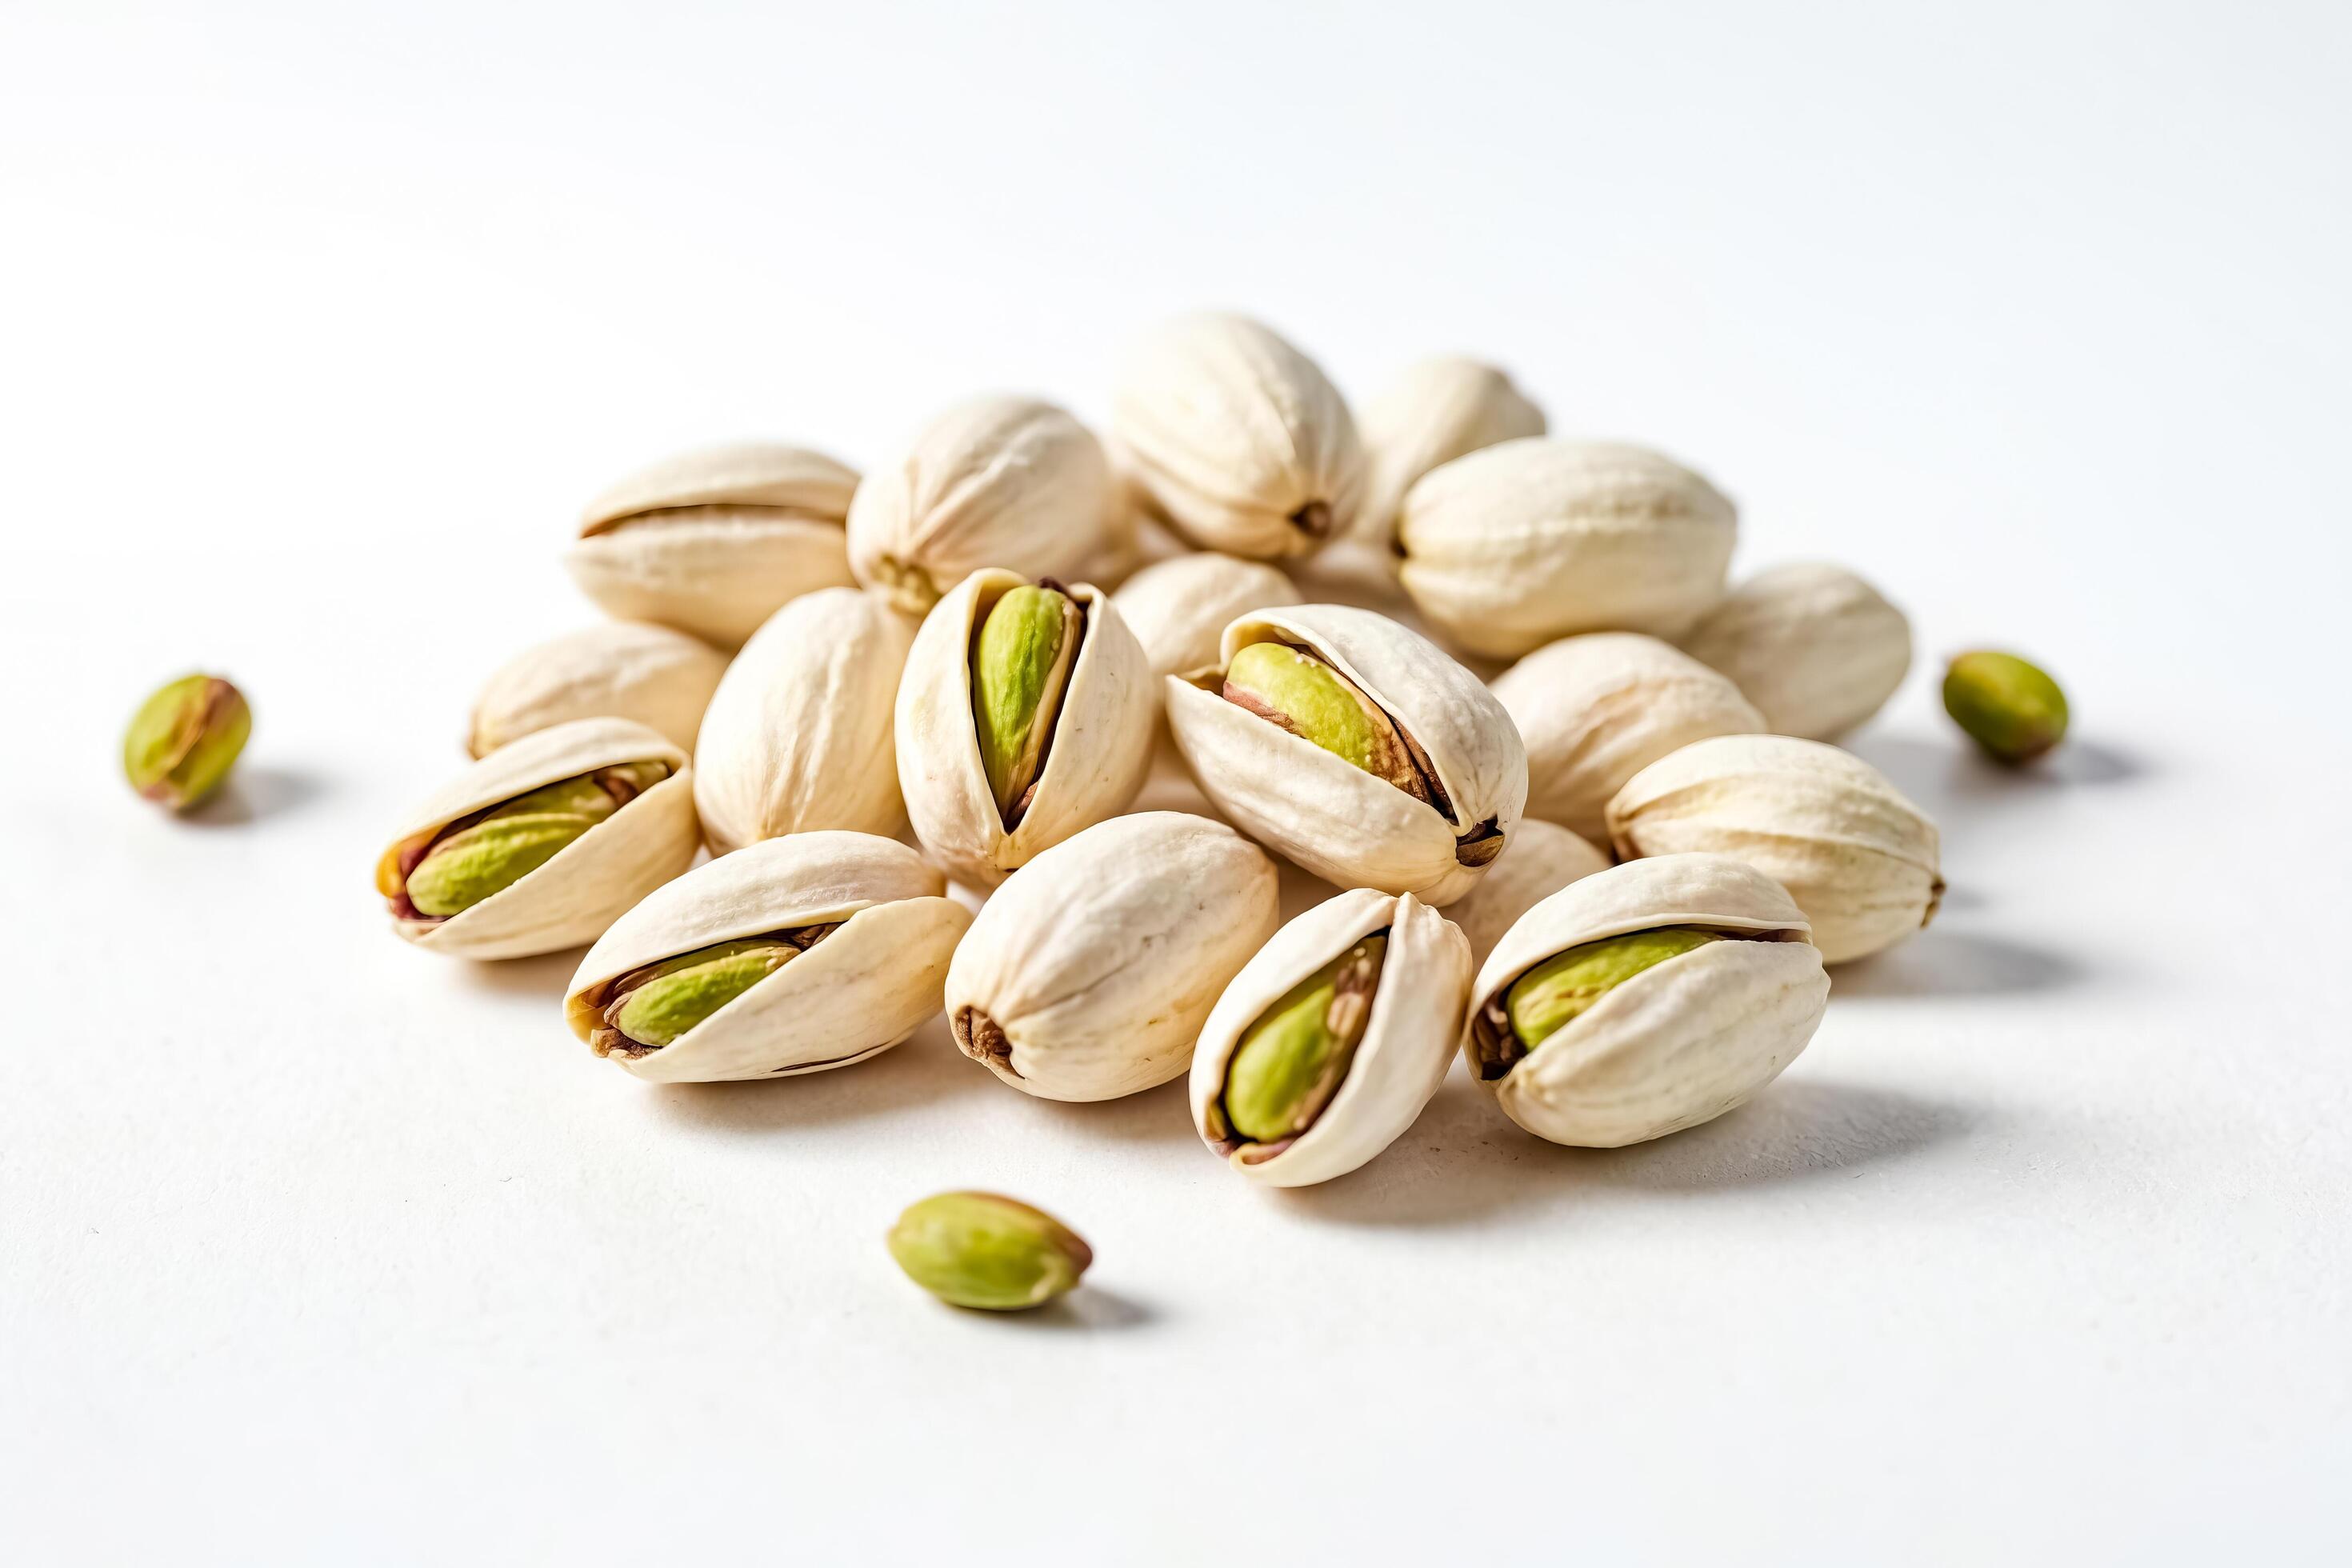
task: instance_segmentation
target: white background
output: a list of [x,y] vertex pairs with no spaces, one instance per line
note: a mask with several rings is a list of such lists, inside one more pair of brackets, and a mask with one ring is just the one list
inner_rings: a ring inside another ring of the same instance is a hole
[[[800,1562],[2344,1561],[2352,1424],[2344,942],[2346,440],[2352,425],[2352,22],[2325,5],[808,7],[5,4],[0,25],[0,654],[9,695],[0,787],[0,1555],[20,1563],[786,1558]],[[1953,896],[1932,931],[1846,971],[1811,1051],[1757,1104],[1701,1131],[1615,1154],[1561,1151],[1520,1135],[1457,1076],[1403,1142],[1357,1177],[1291,1196],[1247,1189],[1196,1143],[1176,1087],[1092,1108],[1026,1101],[926,1035],[867,1068],[767,1085],[656,1089],[593,1059],[558,1019],[570,958],[467,967],[393,941],[369,879],[387,824],[451,770],[474,685],[510,652],[591,617],[556,563],[583,500],[636,463],[710,437],[791,436],[867,462],[946,400],[988,386],[1043,390],[1097,419],[1121,340],[1166,311],[1236,305],[1275,321],[1360,396],[1415,354],[1460,349],[1507,362],[1565,431],[1646,440],[1699,465],[1743,503],[1741,567],[1818,554],[1855,563],[1913,612],[1922,659],[1906,693],[1856,743],[1943,821]],[[909,1288],[878,1242],[904,1202],[947,1185],[1000,1186],[1063,1212],[1098,1250],[1086,1290],[1027,1320],[955,1314]],[[234,675],[259,715],[236,793],[184,824],[131,799],[115,772],[120,725],[149,687],[198,665]],[[2078,739],[2042,773],[2009,778],[1969,758],[1934,706],[1932,666],[1980,640],[2029,649],[2070,684]]]

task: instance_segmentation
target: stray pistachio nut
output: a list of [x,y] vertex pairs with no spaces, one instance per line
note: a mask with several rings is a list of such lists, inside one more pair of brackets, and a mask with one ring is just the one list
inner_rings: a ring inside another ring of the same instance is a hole
[[208,795],[226,779],[250,734],[251,718],[248,704],[235,686],[219,677],[194,674],[169,683],[152,695],[133,716],[123,741],[126,778],[140,794],[175,810],[184,809]]
[[891,1256],[910,1279],[950,1305],[990,1310],[1017,1310],[1039,1306],[1072,1289],[1093,1260],[1090,1248],[1075,1232],[1045,1212],[1009,1197],[982,1192],[952,1192],[924,1199],[905,1209],[887,1237]]
[[972,656],[973,718],[983,766],[999,813],[1008,828],[1017,827],[1036,786],[1083,630],[1083,616],[1076,605],[1052,582],[1013,587],[1001,597],[984,617]]
[[2063,740],[2070,719],[2066,698],[2057,683],[2038,667],[2017,656],[1997,651],[1975,651],[1957,657],[1948,667],[1943,687],[1943,700],[1951,718],[1990,756],[2012,766],[2029,763],[2050,751]]

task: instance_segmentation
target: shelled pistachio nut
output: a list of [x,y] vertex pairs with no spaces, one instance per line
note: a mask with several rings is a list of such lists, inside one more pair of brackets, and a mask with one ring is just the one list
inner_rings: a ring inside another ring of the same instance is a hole
[[1466,895],[1445,908],[1445,914],[1468,939],[1473,964],[1482,963],[1502,936],[1529,908],[1571,883],[1610,867],[1611,858],[1574,831],[1529,816],[1521,818],[1507,847]]
[[1172,735],[1206,796],[1235,825],[1312,873],[1341,887],[1368,887],[1442,907],[1463,895],[1506,847],[1528,792],[1526,761],[1517,731],[1497,700],[1474,676],[1430,642],[1378,613],[1339,605],[1316,605],[1258,611],[1232,622],[1223,636],[1223,666],[1162,681]]
[[1640,769],[1691,742],[1718,735],[1761,732],[1765,719],[1728,678],[1657,639],[1638,633],[1591,633],[1562,638],[1526,656],[1490,684],[1516,724],[1528,753],[1528,809],[1597,841],[1606,839],[1605,806],[1619,788]]
[[1386,390],[1365,405],[1360,423],[1370,476],[1367,500],[1353,534],[1387,549],[1403,497],[1421,478],[1447,462],[1505,441],[1543,436],[1548,428],[1543,412],[1498,368],[1462,356],[1433,356],[1409,366]]
[[1131,475],[1146,510],[1199,548],[1262,560],[1305,556],[1349,530],[1364,499],[1368,473],[1356,426],[1343,398],[1312,361],[1263,324],[1234,315],[1206,313],[1178,318],[1149,332],[1130,350],[1114,390],[1112,432],[1122,467]]
[[1567,635],[1594,630],[1632,630],[1671,638],[1685,631],[1720,596],[1737,531],[1734,505],[1699,475],[1656,453],[1631,446],[1530,437],[1492,446],[1435,468],[1405,496],[1396,534],[1403,585],[1428,621],[1470,651],[1491,658],[1515,658]]
[[714,855],[725,855],[755,842],[811,830],[837,829],[896,837],[907,827],[896,771],[892,715],[899,678],[913,639],[913,626],[877,598],[855,588],[828,588],[797,597],[763,623],[730,665],[703,719],[696,756],[695,798],[705,840]]
[[1150,764],[1157,701],[1141,650],[1108,596],[1088,584],[1029,583],[1015,572],[993,568],[973,573],[934,607],[917,634],[897,691],[895,732],[897,775],[914,832],[935,864],[965,883],[992,887],[1041,851],[1126,808],[1139,788]]
[[944,879],[909,847],[861,832],[810,831],[755,843],[661,886],[616,921],[583,958],[568,988],[564,1013],[575,1035],[640,1079],[676,1082],[762,1079],[814,1072],[861,1062],[898,1043],[939,1012],[950,957],[972,917],[945,892]]
[[996,566],[1031,576],[1067,576],[1114,543],[1118,500],[1108,458],[1096,437],[1066,411],[1046,402],[1005,395],[984,395],[959,404],[932,420],[899,452],[867,474],[848,510],[849,559],[858,580],[911,616],[920,616],[973,571]]
[[1318,905],[1285,924],[1226,986],[1202,1029],[1189,1079],[1195,1129],[1238,1173],[1267,1185],[1299,1186],[1333,1179],[1367,1163],[1404,1132],[1436,1091],[1453,1058],[1472,971],[1468,945],[1460,930],[1413,897],[1356,889]]
[[186,809],[212,794],[227,777],[249,736],[252,714],[245,698],[232,683],[219,677],[194,674],[168,683],[150,695],[134,715],[124,734],[123,755],[126,779],[138,793],[175,811]]
[[1737,585],[1681,641],[1686,652],[1728,677],[1759,710],[1770,731],[1809,739],[1832,741],[1874,716],[1900,686],[1911,665],[1912,641],[1908,621],[1874,587],[1849,570],[1823,563],[1800,563],[1767,570]]
[[1019,1310],[1041,1305],[1072,1289],[1093,1260],[1090,1247],[1066,1226],[1044,1211],[998,1194],[953,1191],[922,1200],[905,1209],[886,1239],[894,1259],[911,1280],[942,1300],[959,1307],[992,1310]]
[[696,449],[665,460],[622,480],[589,506],[567,564],[583,591],[611,616],[667,625],[728,649],[739,645],[778,607],[804,592],[853,583],[843,524],[859,476],[822,453],[778,442],[746,442]]
[[467,740],[468,752],[478,759],[523,736],[581,718],[623,718],[649,727],[681,748],[692,749],[699,722],[728,664],[726,656],[694,637],[652,623],[611,621],[542,642],[513,658],[490,678],[473,708]]
[[1990,756],[2012,766],[2031,763],[2063,741],[2069,721],[2068,703],[2059,685],[2041,668],[2013,654],[1979,650],[1961,655],[1949,664],[1943,686],[1943,700],[1949,715]]
[[535,732],[479,759],[407,816],[379,859],[375,879],[402,938],[437,952],[481,960],[551,952],[592,942],[642,897],[686,869],[699,845],[687,753],[654,731],[621,719],[583,719]]
[[1769,876],[1727,857],[1692,854],[1629,862],[1580,879],[1534,906],[1510,929],[1478,970],[1461,1037],[1472,1072],[1517,1125],[1555,1143],[1615,1148],[1695,1126],[1738,1106],[1779,1075],[1809,1043],[1825,1007],[1830,984],[1797,905]]
[[1802,910],[1825,963],[1864,957],[1911,936],[1932,919],[1945,887],[1938,869],[1938,835],[1935,825],[1874,766],[1829,744],[1780,736],[1716,737],[1683,748],[1636,773],[1612,801],[1607,813],[1611,836],[1621,859],[1702,851],[1736,857],[1781,883]]
[[1263,562],[1206,552],[1174,556],[1141,569],[1117,590],[1111,599],[1141,647],[1155,679],[1219,663],[1223,630],[1231,621],[1256,608],[1298,605],[1300,593],[1282,571]]
[[1276,928],[1278,876],[1271,859],[1229,826],[1178,813],[1156,812],[1114,817],[1046,850],[1010,878],[985,903],[950,963],[944,1002],[958,1047],[1009,1085],[1039,1098],[1083,1101],[1117,1098],[1166,1082],[1186,1070],[1199,1029],[1223,989]]

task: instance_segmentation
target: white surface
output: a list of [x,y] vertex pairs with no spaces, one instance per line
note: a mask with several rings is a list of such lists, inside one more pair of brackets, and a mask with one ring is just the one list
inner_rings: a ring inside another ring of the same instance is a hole
[[[2343,960],[2346,525],[2352,38],[2341,6],[1290,8],[689,8],[12,5],[0,13],[0,650],[12,700],[0,797],[8,1023],[0,1110],[0,1556],[17,1563],[775,1558],[838,1562],[2344,1561],[2352,1417]],[[928,1035],[868,1068],[770,1085],[656,1089],[593,1059],[557,1016],[567,959],[468,968],[394,942],[368,882],[383,825],[451,768],[474,685],[520,646],[589,617],[555,561],[576,505],[626,467],[704,437],[792,435],[863,460],[948,399],[985,385],[1045,389],[1097,419],[1120,338],[1163,311],[1208,302],[1265,313],[1360,395],[1413,354],[1463,349],[1506,360],[1563,429],[1644,438],[1698,463],[1744,503],[1743,564],[1817,553],[1853,561],[1914,612],[1925,658],[1989,639],[2043,657],[2075,695],[2079,740],[2043,774],[2003,778],[1962,754],[1921,671],[1860,746],[1943,819],[1953,895],[1935,930],[1882,962],[1844,971],[1813,1049],[1757,1105],[1695,1133],[1609,1155],[1538,1145],[1454,1079],[1404,1142],[1357,1177],[1299,1195],[1248,1189],[1194,1142],[1179,1085],[1104,1107],[1026,1102]],[[1067,1309],[1006,1321],[940,1310],[896,1275],[878,1237],[903,1202],[960,1184],[1003,1187],[1066,1215],[1100,1257]],[[233,674],[259,715],[236,796],[181,825],[128,797],[114,773],[118,726],[146,688],[196,664]]]

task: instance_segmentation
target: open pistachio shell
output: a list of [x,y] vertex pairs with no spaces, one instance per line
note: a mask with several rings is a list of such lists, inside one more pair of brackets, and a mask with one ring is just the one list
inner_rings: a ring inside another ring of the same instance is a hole
[[1162,681],[1172,735],[1205,795],[1234,824],[1307,870],[1339,886],[1413,893],[1425,903],[1442,907],[1465,894],[1509,840],[1528,793],[1525,752],[1507,712],[1475,676],[1426,639],[1375,612],[1330,604],[1259,610],[1230,624],[1220,649],[1225,664],[1252,643],[1274,642],[1302,649],[1339,673],[1390,719],[1444,791],[1444,810],[1222,696],[1222,669]]
[[1112,600],[1142,647],[1154,678],[1187,672],[1220,663],[1223,627],[1241,616],[1262,607],[1294,605],[1300,602],[1300,592],[1282,571],[1263,562],[1206,552],[1181,555],[1143,567],[1117,590]]
[[1570,883],[1606,868],[1612,863],[1608,854],[1570,830],[1529,816],[1521,818],[1507,847],[1468,893],[1445,908],[1445,914],[1467,937],[1474,963],[1482,963],[1505,932],[1530,908]]
[[[1506,934],[1477,972],[1461,1041],[1472,1069],[1513,1121],[1551,1142],[1614,1148],[1697,1125],[1738,1106],[1780,1074],[1809,1043],[1824,1009],[1830,985],[1801,912],[1772,879],[1728,857],[1693,854],[1632,862],[1587,876],[1534,906]],[[1630,976],[1511,1063],[1498,1005],[1519,978],[1560,952],[1611,938],[1670,927],[1695,928],[1744,940],[1715,941]]]
[[531,733],[478,760],[407,816],[378,861],[377,888],[390,899],[404,888],[403,855],[429,842],[447,825],[549,784],[613,766],[643,762],[662,762],[674,771],[510,885],[446,920],[394,919],[394,929],[404,939],[440,953],[483,959],[509,958],[554,952],[592,942],[644,895],[685,870],[698,847],[691,770],[685,751],[646,726],[617,719],[583,719]]
[[974,716],[971,663],[975,633],[999,598],[1028,581],[1015,572],[993,568],[972,573],[927,616],[908,656],[896,697],[896,765],[900,790],[915,833],[931,861],[965,884],[993,886],[1043,850],[1124,809],[1140,788],[1150,765],[1157,701],[1143,655],[1107,594],[1083,583],[1062,589],[1084,612],[1084,631],[1059,692],[1052,735],[1029,799],[1010,828],[992,792]]
[[729,663],[725,656],[706,643],[664,626],[614,620],[551,639],[521,653],[494,674],[477,700],[469,727],[468,750],[477,759],[527,734],[579,718],[625,718],[654,729],[678,746],[691,750],[701,718]]
[[719,944],[780,932],[837,925],[814,944],[661,1047],[635,1057],[616,1050],[609,1058],[637,1077],[656,1081],[711,1081],[778,1077],[818,1071],[862,1061],[898,1043],[939,1012],[950,957],[972,917],[945,892],[944,879],[912,849],[891,840],[855,832],[813,831],[761,841],[670,881],[621,917],[585,956],[567,990],[564,1013],[575,1035],[587,1041],[601,1021],[610,984],[636,970]]
[[[1357,889],[1318,904],[1285,924],[1227,985],[1201,1031],[1190,1074],[1190,1096],[1196,1130],[1239,1173],[1267,1185],[1299,1186],[1332,1179],[1370,1162],[1409,1127],[1438,1088],[1451,1061],[1471,974],[1470,949],[1459,930],[1413,897]],[[1253,1026],[1297,985],[1366,938],[1385,931],[1386,944],[1368,1015],[1339,1087],[1301,1133],[1268,1145],[1240,1140],[1221,1110],[1235,1053]]]
[[776,608],[804,592],[852,584],[844,523],[858,478],[856,471],[817,452],[780,443],[749,442],[696,449],[656,464],[616,484],[589,506],[567,564],[583,592],[612,616],[667,625],[726,648],[741,644]]
[[716,856],[788,834],[832,828],[897,837],[907,826],[896,771],[892,718],[898,683],[914,636],[912,625],[874,596],[852,588],[829,588],[802,595],[782,607],[747,642],[727,670],[703,720],[697,752],[695,795],[705,839]]
[[1798,563],[1769,569],[1739,584],[1683,637],[1682,645],[1693,657],[1727,675],[1761,712],[1769,731],[1817,740],[1832,741],[1873,717],[1900,686],[1911,665],[1912,642],[1908,620],[1871,584],[1849,570],[1825,563]]

